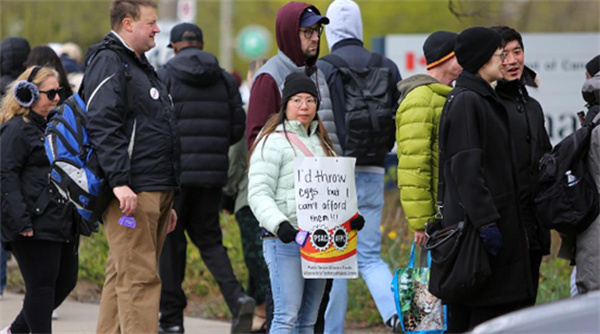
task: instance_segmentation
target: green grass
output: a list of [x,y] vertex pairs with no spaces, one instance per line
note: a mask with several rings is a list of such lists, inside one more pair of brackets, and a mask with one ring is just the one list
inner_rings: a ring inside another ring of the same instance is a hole
[[[183,287],[189,299],[188,315],[210,318],[229,318],[230,314],[222,298],[217,284],[204,264],[196,247],[188,242],[186,278]],[[389,264],[391,269],[406,266],[413,236],[408,230],[399,201],[398,191],[396,188],[386,191],[382,223],[382,257]],[[99,287],[103,285],[108,246],[102,231],[89,238],[82,238],[80,249],[80,263],[79,280],[88,282],[93,285]],[[541,269],[541,278],[538,296],[538,303],[544,303],[568,297],[571,268],[566,261],[552,255],[544,258]],[[350,280],[348,285],[349,301],[347,318],[352,326],[364,327],[381,325],[381,320],[368,290],[362,279]],[[243,259],[238,228],[234,216],[222,215],[221,219],[224,241],[235,272],[239,280],[246,286],[247,272]],[[9,285],[15,290],[22,290],[22,280],[18,274],[18,268],[13,268],[9,275]],[[553,254],[557,253],[559,243],[557,235],[553,234]],[[380,282],[388,287],[391,282]],[[393,177],[387,176],[393,183]]]

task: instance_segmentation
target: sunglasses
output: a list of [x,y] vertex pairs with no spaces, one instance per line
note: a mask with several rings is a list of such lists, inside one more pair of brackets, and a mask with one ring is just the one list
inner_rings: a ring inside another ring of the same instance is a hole
[[63,92],[63,88],[61,86],[61,88],[44,91],[41,90],[38,92],[46,94],[49,100],[54,100],[56,96],[61,94]]

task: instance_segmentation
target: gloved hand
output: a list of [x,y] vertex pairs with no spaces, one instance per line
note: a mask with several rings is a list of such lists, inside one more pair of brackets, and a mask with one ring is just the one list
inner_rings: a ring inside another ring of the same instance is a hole
[[485,248],[487,252],[495,256],[503,244],[502,239],[502,235],[497,226],[496,223],[491,223],[481,227],[479,230],[479,235],[483,242]]
[[352,230],[360,231],[364,226],[365,222],[365,220],[363,216],[359,214],[358,217],[355,218],[350,221],[351,229]]
[[289,243],[295,240],[295,238],[298,232],[298,230],[292,226],[290,222],[286,221],[285,221],[281,223],[280,224],[277,233],[278,238],[284,243]]

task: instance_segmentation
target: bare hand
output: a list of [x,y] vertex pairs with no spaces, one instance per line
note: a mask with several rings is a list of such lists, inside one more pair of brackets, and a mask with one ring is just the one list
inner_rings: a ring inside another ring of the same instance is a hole
[[168,224],[167,233],[170,233],[175,230],[177,222],[177,215],[175,210],[173,209],[172,208],[170,219]]
[[30,230],[22,232],[20,234],[25,237],[33,237],[34,235],[34,234],[33,230]]
[[414,242],[421,246],[424,246],[426,242],[426,236],[425,231],[419,230],[418,230],[414,232]]
[[120,205],[120,209],[125,216],[133,216],[137,207],[137,195],[133,192],[129,186],[122,186],[113,188],[113,192],[116,197],[119,201]]

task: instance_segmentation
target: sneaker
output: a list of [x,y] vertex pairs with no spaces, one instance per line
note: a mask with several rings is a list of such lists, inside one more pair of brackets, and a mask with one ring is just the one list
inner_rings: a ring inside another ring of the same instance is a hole
[[53,310],[52,315],[52,320],[58,320],[59,318],[58,314],[56,310]]
[[249,333],[251,330],[255,305],[255,300],[245,294],[239,298],[236,303],[236,311],[233,317],[231,329],[231,333]]
[[10,325],[0,331],[0,334],[12,334],[11,330],[11,326]]
[[403,333],[402,328],[402,326],[399,318],[397,314],[394,314],[391,318],[386,321],[386,325],[390,328],[391,328],[393,333],[396,334]]
[[183,334],[184,332],[184,327],[181,325],[167,326],[159,325],[158,333],[160,334],[165,333],[176,333]]

